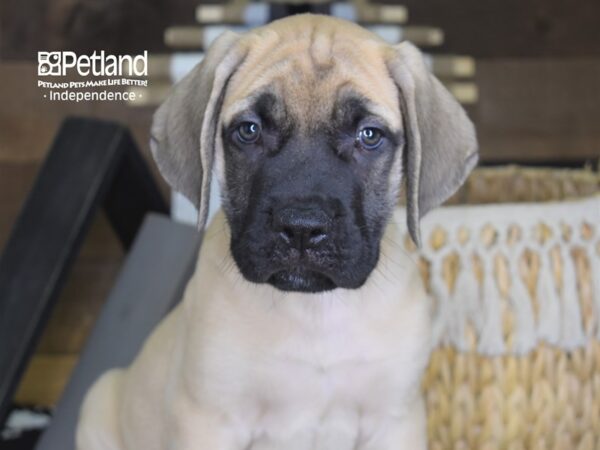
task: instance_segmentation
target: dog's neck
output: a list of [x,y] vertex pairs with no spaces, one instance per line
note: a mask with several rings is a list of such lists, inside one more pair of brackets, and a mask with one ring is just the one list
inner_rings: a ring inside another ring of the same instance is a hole
[[[222,211],[219,211],[206,229],[193,282],[198,293],[202,294],[209,288],[217,291],[209,293],[211,297],[221,297],[225,301],[234,302],[244,309],[264,309],[272,313],[279,312],[291,318],[316,323],[333,320],[344,320],[349,315],[364,314],[366,310],[372,310],[384,315],[391,308],[396,308],[401,300],[407,298],[406,293],[420,288],[417,265],[407,254],[402,244],[404,238],[400,229],[396,224],[400,218],[395,216],[388,225],[381,242],[379,262],[364,285],[360,289],[349,290],[340,288],[315,294],[307,293],[281,291],[268,284],[256,284],[245,280],[238,269],[229,251],[230,232],[229,227]],[[244,300],[250,292],[253,301],[250,306]]]

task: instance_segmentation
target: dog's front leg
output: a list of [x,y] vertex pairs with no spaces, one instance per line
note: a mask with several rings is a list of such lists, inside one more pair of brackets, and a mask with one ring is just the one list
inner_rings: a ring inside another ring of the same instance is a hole
[[188,398],[179,398],[176,404],[171,405],[171,416],[168,420],[170,424],[167,441],[169,450],[243,450],[251,440],[250,436],[243,425],[235,423],[229,415],[223,412],[200,409]]
[[190,423],[179,427],[179,430],[169,439],[168,446],[168,450],[243,450],[244,446],[232,432],[231,428],[214,420],[209,420],[205,421],[188,419]]
[[103,375],[94,385],[87,395],[82,408],[82,412],[76,434],[76,450],[125,450],[121,439],[119,426],[118,399],[123,372],[122,370],[112,370]]

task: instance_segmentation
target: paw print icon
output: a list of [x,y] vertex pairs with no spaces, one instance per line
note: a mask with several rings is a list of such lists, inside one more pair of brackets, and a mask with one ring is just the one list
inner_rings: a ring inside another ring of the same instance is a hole
[[38,52],[38,76],[51,76],[62,75],[61,58],[61,52]]

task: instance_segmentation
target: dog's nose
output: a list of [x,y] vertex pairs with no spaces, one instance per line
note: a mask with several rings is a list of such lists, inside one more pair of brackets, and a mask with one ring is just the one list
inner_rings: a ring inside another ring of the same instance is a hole
[[301,250],[308,248],[314,248],[320,245],[327,239],[330,228],[330,218],[325,211],[317,207],[284,207],[273,212],[273,230],[277,233],[279,238],[292,247]]

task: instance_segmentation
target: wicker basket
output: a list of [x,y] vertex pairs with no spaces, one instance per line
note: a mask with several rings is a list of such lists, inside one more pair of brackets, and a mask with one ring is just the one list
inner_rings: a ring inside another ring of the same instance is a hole
[[600,195],[600,175],[588,170],[552,170],[510,167],[476,170],[464,187],[451,201],[455,206],[441,208],[427,216],[422,222],[423,248],[417,252],[407,235],[404,244],[419,265],[431,300],[434,316],[434,350],[424,381],[424,389],[427,402],[430,449],[518,449],[589,450],[600,449]]

